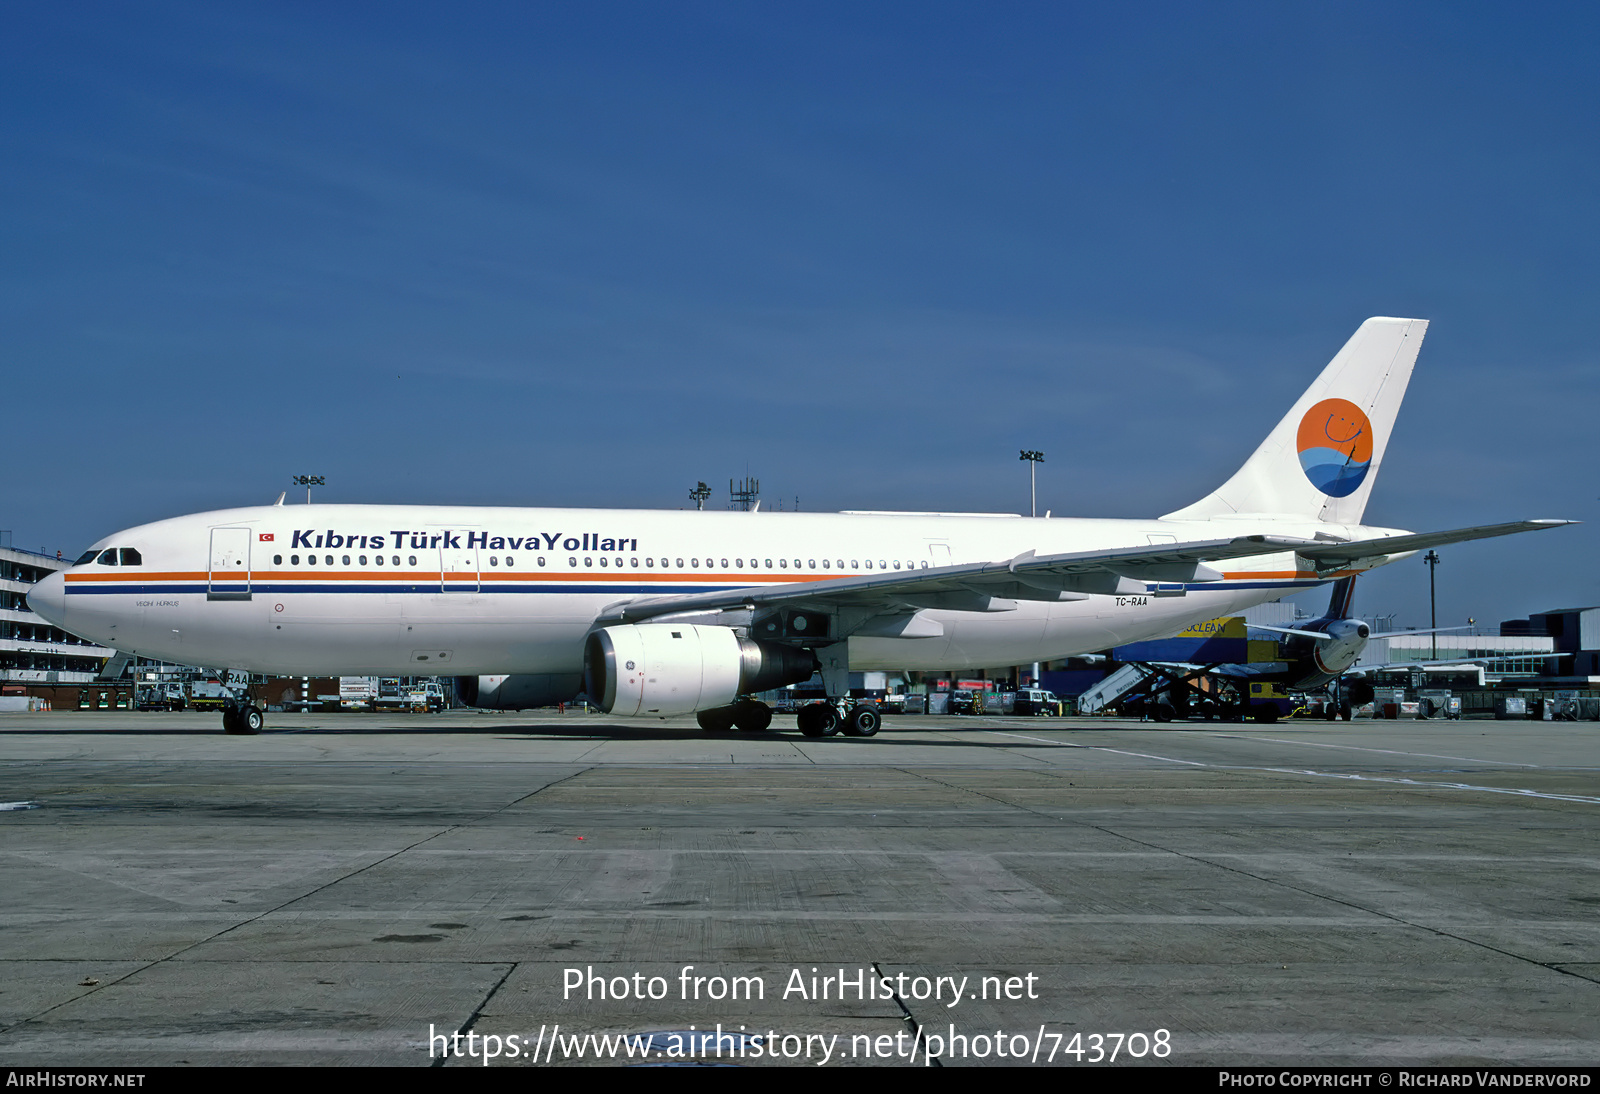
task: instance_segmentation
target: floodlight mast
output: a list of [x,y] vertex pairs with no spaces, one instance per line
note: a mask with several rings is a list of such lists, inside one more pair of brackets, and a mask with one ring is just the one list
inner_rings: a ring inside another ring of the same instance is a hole
[[696,487],[689,492],[689,496],[691,500],[695,501],[697,510],[703,510],[705,502],[710,496],[712,492],[705,482],[699,481]]
[[1044,461],[1044,452],[1036,450],[1021,450],[1020,460],[1028,462],[1030,469],[1030,512],[1033,517],[1037,517],[1036,484],[1036,463]]
[[307,491],[307,505],[311,504],[311,487],[326,485],[325,476],[317,476],[299,475],[290,477],[292,484],[305,486]]
[[1430,592],[1430,628],[1432,632],[1432,642],[1431,659],[1437,661],[1438,657],[1437,646],[1437,626],[1435,584],[1435,569],[1441,560],[1435,551],[1429,550],[1423,559],[1429,570]]

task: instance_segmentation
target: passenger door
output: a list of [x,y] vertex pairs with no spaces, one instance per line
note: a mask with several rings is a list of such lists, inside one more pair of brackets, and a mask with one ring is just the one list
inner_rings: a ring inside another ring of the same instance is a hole
[[207,600],[251,600],[251,582],[250,559],[252,530],[248,528],[224,528],[211,529],[211,541],[207,596]]

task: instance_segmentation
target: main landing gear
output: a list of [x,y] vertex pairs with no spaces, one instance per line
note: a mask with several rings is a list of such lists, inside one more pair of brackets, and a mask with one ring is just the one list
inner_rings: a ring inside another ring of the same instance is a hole
[[801,707],[797,713],[797,723],[801,733],[811,737],[831,736],[842,732],[845,736],[872,737],[881,728],[881,716],[875,704],[842,700],[830,700]]
[[773,712],[767,704],[753,699],[742,699],[731,706],[698,712],[696,717],[700,727],[708,732],[727,732],[736,727],[744,732],[766,732],[770,726],[773,718]]
[[[797,712],[797,725],[801,733],[809,737],[824,737],[839,734],[858,737],[873,737],[881,727],[881,714],[875,704],[850,700],[830,700],[803,706]],[[752,733],[769,732],[773,719],[773,710],[766,704],[753,699],[743,699],[733,705],[698,712],[695,718],[702,729],[711,733],[725,733],[736,729]]]

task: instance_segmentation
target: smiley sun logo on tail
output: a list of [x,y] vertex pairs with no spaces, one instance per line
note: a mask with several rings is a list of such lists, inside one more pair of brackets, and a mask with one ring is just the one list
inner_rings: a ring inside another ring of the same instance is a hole
[[1354,404],[1344,399],[1332,398],[1319,401],[1306,412],[1298,428],[1297,447],[1302,468],[1309,481],[1325,494],[1334,497],[1348,497],[1362,484],[1370,468],[1373,448],[1371,424],[1366,414]]

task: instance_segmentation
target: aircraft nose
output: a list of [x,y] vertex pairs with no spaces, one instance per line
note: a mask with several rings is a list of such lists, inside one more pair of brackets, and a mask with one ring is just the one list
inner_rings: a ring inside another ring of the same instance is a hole
[[50,574],[30,588],[26,595],[27,604],[31,610],[54,625],[65,626],[65,602],[64,587],[65,583],[63,574],[57,572]]

